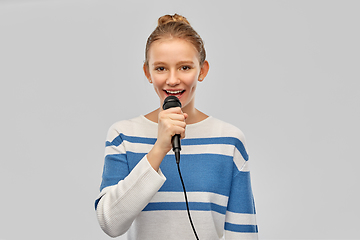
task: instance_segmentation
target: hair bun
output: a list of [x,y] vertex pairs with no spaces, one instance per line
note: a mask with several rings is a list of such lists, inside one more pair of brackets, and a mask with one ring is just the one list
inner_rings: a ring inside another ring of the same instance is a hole
[[180,22],[184,23],[188,25],[190,25],[190,24],[186,18],[180,15],[176,14],[172,15],[165,15],[159,18],[158,21],[158,26],[168,24],[166,23],[173,22]]

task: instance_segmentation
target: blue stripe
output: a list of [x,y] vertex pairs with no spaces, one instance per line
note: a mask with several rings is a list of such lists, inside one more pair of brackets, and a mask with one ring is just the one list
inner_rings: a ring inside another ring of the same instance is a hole
[[[246,161],[249,159],[248,155],[243,144],[239,139],[232,137],[216,137],[212,138],[203,138],[183,139],[181,140],[181,144],[185,146],[194,145],[202,145],[217,144],[221,144],[232,145],[236,147]],[[120,135],[113,139],[113,141],[107,141],[106,143],[106,147],[109,146],[119,146],[124,140],[133,143],[152,144],[152,145],[156,142],[157,138],[148,138],[142,137],[128,136],[121,133]]]
[[245,233],[257,233],[258,231],[257,225],[241,225],[233,224],[225,222],[225,230],[234,232]]
[[[229,196],[232,177],[232,170],[234,166],[232,157],[214,154],[198,154],[200,155],[193,154],[189,155],[185,154],[181,156],[180,166],[185,186],[188,191],[202,192],[204,191]],[[166,155],[160,166],[160,167],[167,179],[159,191],[174,191],[181,192],[183,191],[174,157],[171,155]]]
[[99,199],[96,199],[94,204],[95,206],[95,210],[97,210],[97,207],[99,202],[101,198],[97,198]]
[[115,154],[111,155],[106,155],[103,169],[102,182],[100,187],[100,191],[104,188],[108,186],[111,186],[116,184],[121,180],[122,180],[128,175],[130,171],[127,162],[127,155],[125,154]]
[[[175,210],[186,210],[186,203],[184,202],[157,202],[155,203],[150,203],[142,210],[145,211],[157,211],[170,210],[168,211]],[[226,207],[221,206],[213,203],[197,202],[189,202],[189,209],[195,211],[214,211],[225,215],[226,211]]]
[[[231,156],[215,154],[183,154],[181,157],[180,166],[187,191],[194,191],[209,192],[227,196],[232,195],[236,197],[230,197],[228,205],[228,210],[237,213],[255,213],[255,209],[252,195],[249,172],[239,172],[235,165]],[[114,185],[126,177],[140,160],[144,157],[146,153],[139,153],[127,152],[127,154],[122,154],[106,155],[105,160],[101,190],[108,186]],[[179,192],[183,191],[176,164],[173,155],[166,155],[160,167],[167,179],[159,191],[167,192],[168,191]]]
[[229,200],[228,205],[228,211],[230,211],[236,213],[240,213],[255,214],[255,209],[254,200],[251,188],[250,176],[250,172],[238,172],[234,178],[233,177],[231,188]]
[[[181,157],[180,166],[185,183],[186,189],[189,191],[205,191],[223,195],[228,197],[230,193],[230,188],[233,176],[233,171],[239,172],[234,165],[232,157],[218,154],[183,154]],[[101,185],[101,189],[116,184],[127,176],[138,163],[147,153],[139,153],[127,152],[127,155],[123,154],[107,155],[105,158],[103,181]],[[173,155],[166,155],[161,164],[160,167],[167,179],[159,191],[171,191],[182,192],[183,190],[179,177],[176,163]]]

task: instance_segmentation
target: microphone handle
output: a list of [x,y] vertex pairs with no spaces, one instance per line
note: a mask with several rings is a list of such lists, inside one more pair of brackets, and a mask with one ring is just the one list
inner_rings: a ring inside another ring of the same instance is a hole
[[179,134],[175,134],[172,138],[172,141],[173,151],[175,151],[175,149],[181,150],[180,137],[180,135]]
[[172,138],[172,140],[173,152],[175,153],[176,163],[179,164],[180,160],[180,155],[181,147],[180,140],[180,136],[179,134],[175,134]]

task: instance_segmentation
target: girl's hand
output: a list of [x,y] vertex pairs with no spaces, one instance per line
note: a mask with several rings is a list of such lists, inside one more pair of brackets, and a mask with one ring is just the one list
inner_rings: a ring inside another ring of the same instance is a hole
[[172,145],[171,141],[173,136],[176,134],[180,135],[181,139],[185,138],[185,131],[186,125],[185,121],[188,116],[185,112],[184,114],[179,106],[175,108],[170,108],[166,110],[160,110],[158,117],[158,133],[157,140],[150,152],[149,152],[147,157],[149,162],[156,171],[158,171],[160,165],[163,159],[168,152],[172,149]]
[[176,134],[180,135],[181,139],[185,138],[185,131],[186,125],[185,121],[188,115],[185,112],[184,114],[179,106],[175,108],[170,108],[166,110],[160,110],[158,117],[158,136],[157,140],[155,144],[161,149],[163,150],[165,154],[172,149],[171,138]]

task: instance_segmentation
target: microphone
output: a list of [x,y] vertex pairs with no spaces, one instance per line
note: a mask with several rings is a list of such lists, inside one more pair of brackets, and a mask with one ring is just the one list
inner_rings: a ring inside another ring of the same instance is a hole
[[[181,148],[180,139],[180,134],[176,134],[172,137],[172,141],[173,151],[175,154],[176,162],[178,170],[184,193],[187,211],[189,220],[195,236],[197,240],[199,240],[199,237],[198,237],[193,223],[192,220],[189,208],[187,196],[185,187],[183,179],[181,173],[179,164],[180,160],[180,152]],[[171,95],[167,97],[166,97],[163,104],[163,109],[165,110],[174,107],[180,107],[182,106],[180,100],[175,96],[171,96]]]
[[[172,138],[172,139],[173,152],[175,153],[176,163],[179,164],[180,160],[180,151],[181,149],[180,136],[179,134],[175,134]],[[163,104],[163,109],[165,110],[174,107],[180,107],[182,106],[180,100],[175,96],[169,95],[171,96],[166,97]]]

